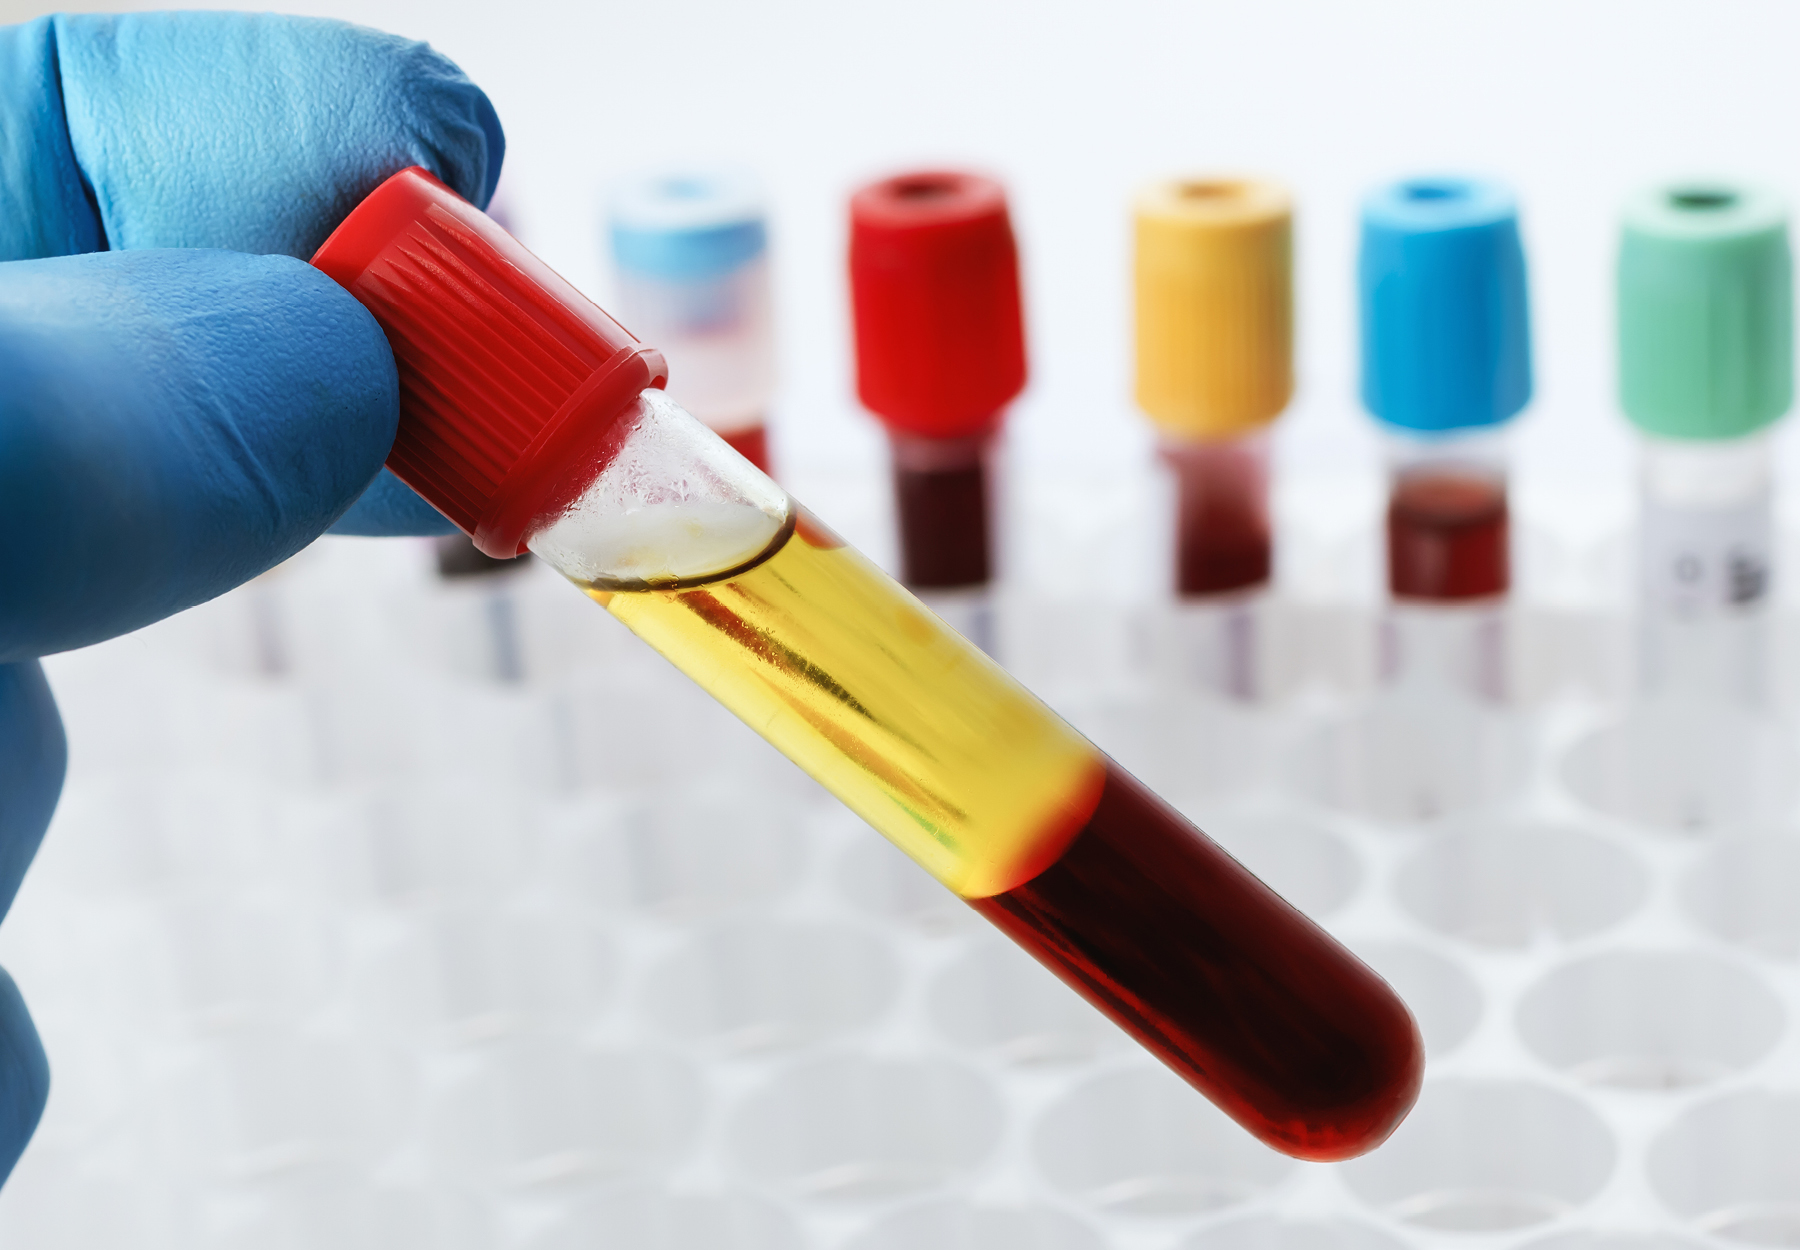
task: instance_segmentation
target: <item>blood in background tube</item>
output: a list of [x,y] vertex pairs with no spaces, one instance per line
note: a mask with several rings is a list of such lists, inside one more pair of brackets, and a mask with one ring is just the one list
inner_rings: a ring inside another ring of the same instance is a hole
[[1387,1137],[1411,1107],[1423,1078],[1423,1054],[1415,1022],[1384,982],[1145,787],[1108,760],[1100,802],[1081,832],[1055,862],[1031,880],[1002,894],[970,901],[974,908],[1117,1022],[1150,1051],[1260,1138],[1297,1157],[1327,1161],[1361,1154]]
[[985,586],[992,576],[989,473],[986,438],[917,439],[893,435],[893,475],[903,583],[919,591]]
[[1267,465],[1261,437],[1239,440],[1164,445],[1161,455],[1174,469],[1177,489],[1176,590],[1183,597],[1207,596],[1265,585],[1271,575],[1272,545],[1267,506]]
[[903,582],[922,590],[983,585],[991,578],[986,473],[981,465],[949,470],[909,470],[896,465],[894,477],[899,517]]
[[1183,596],[1204,596],[1265,585],[1271,572],[1271,541],[1265,517],[1251,510],[1220,506],[1218,501],[1182,492],[1178,514],[1177,553],[1177,593]]
[[1510,586],[1509,513],[1504,478],[1450,468],[1432,467],[1398,473],[1391,491],[1386,524],[1390,591],[1396,598],[1432,601],[1468,600],[1505,594]]

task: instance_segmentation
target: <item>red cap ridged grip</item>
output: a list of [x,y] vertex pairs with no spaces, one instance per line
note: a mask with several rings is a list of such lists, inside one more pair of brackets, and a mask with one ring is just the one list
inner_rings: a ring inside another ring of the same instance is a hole
[[859,393],[862,403],[896,431],[923,437],[956,438],[984,433],[1025,384],[1026,368],[1016,249],[1003,188],[992,179],[963,173],[923,172],[894,177],[860,189],[851,199],[850,265]]
[[640,391],[667,381],[663,361],[481,212],[420,167],[391,176],[351,213],[311,260],[371,310],[387,337],[398,365],[401,412],[388,467],[494,557],[519,555],[531,523],[569,501],[609,454],[609,437]]

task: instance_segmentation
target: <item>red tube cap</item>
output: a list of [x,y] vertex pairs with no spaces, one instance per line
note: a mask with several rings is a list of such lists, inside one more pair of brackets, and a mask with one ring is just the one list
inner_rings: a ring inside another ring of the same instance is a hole
[[966,173],[930,171],[901,175],[861,188],[851,199],[850,267],[860,400],[891,428],[902,433],[931,438],[969,437],[994,428],[1004,407],[1024,388],[1026,368],[1016,249],[1003,188],[993,179]]
[[398,434],[386,465],[493,557],[520,555],[531,524],[569,502],[616,449],[619,420],[642,390],[667,382],[664,362],[493,221],[420,167],[396,173],[367,197],[323,244],[311,261],[369,308],[387,336],[398,366],[401,396]]

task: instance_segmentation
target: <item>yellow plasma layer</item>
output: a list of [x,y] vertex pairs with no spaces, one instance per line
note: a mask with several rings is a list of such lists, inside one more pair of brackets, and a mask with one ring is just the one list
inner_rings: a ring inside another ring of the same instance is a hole
[[584,587],[593,598],[952,890],[967,898],[989,897],[1021,885],[1055,861],[1092,814],[1103,782],[1103,759],[1091,745],[979,650],[948,627],[898,584],[798,508],[796,523],[784,526],[760,559],[714,580],[670,588]]

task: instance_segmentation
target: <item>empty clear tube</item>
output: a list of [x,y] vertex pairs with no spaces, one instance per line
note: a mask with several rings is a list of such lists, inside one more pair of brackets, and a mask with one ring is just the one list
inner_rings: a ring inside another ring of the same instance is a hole
[[1760,433],[1732,439],[1690,442],[1645,438],[1640,449],[1638,564],[1640,592],[1639,669],[1641,691],[1649,696],[1720,698],[1747,706],[1762,704],[1767,683],[1767,615],[1773,563],[1772,458],[1768,437]]
[[1417,1029],[1404,1005],[1375,974],[1088,743],[992,661],[841,540],[661,391],[663,362],[480,214],[421,170],[407,170],[379,188],[326,243],[314,261],[372,309],[402,364],[403,414],[389,465],[493,555],[528,548],[561,572],[1252,1132],[1286,1152],[1321,1160],[1358,1154],[1386,1138],[1416,1098],[1424,1063]]

